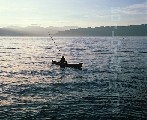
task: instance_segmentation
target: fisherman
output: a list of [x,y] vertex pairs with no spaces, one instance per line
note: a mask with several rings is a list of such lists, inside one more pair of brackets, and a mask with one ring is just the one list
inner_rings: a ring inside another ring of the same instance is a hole
[[61,67],[65,67],[66,64],[67,66],[67,60],[66,62],[64,57],[63,55],[60,61],[60,65]]
[[61,65],[62,64],[66,63],[67,65],[67,60],[66,62],[64,57],[63,55],[60,61]]

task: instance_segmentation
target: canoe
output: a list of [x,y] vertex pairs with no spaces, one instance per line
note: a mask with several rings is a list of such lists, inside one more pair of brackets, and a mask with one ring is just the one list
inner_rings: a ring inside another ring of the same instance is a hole
[[52,64],[61,65],[59,66],[63,68],[68,67],[77,68],[81,68],[83,63],[73,64],[65,63],[61,64],[60,62],[54,61],[52,59]]

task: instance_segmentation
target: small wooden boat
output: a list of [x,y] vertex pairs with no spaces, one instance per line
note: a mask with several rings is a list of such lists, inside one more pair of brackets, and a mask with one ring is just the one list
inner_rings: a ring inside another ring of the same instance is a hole
[[66,62],[64,63],[62,63],[55,61],[52,60],[52,64],[61,65],[59,66],[63,68],[68,67],[77,68],[81,68],[83,63],[75,64],[70,64]]

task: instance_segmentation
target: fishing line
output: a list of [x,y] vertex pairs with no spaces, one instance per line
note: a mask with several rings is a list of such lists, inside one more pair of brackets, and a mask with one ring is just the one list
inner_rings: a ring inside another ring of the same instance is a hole
[[[57,55],[60,51],[60,50],[58,46],[53,38],[49,32],[48,33],[48,34],[56,47],[56,50],[58,50]],[[56,57],[57,57],[57,56],[56,55]]]
[[[49,32],[48,33],[50,37],[54,43],[57,49],[59,48],[55,41]],[[60,52],[60,49],[59,50]]]

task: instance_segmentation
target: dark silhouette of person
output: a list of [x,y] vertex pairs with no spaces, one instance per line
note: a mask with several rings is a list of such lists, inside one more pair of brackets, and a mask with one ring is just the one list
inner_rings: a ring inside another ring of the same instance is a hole
[[60,61],[60,63],[67,63],[67,60],[66,62],[64,57],[63,55]]
[[62,63],[66,62],[65,61],[65,59],[63,55],[60,61]]
[[63,55],[60,61],[61,65],[60,66],[64,67],[67,63],[67,62],[64,57]]

